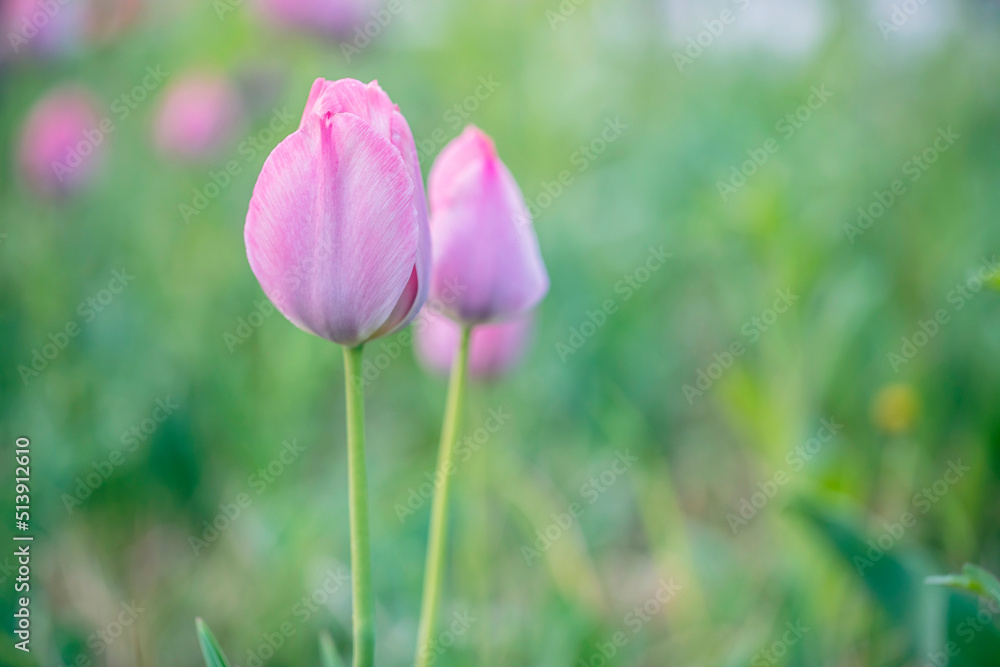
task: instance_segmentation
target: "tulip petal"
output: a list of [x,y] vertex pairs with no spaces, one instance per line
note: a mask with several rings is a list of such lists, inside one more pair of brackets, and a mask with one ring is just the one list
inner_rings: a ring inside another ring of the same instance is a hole
[[496,154],[492,141],[476,128],[470,127],[441,153],[432,170],[430,180],[432,215],[430,220],[435,267],[431,287],[431,297],[459,288],[462,292],[454,303],[442,305],[447,313],[462,322],[477,323],[509,319],[527,314],[548,292],[549,282],[529,213],[520,190],[509,171]]
[[[493,378],[506,372],[519,361],[524,352],[531,334],[532,320],[531,316],[498,323],[473,326],[471,334],[469,362],[469,372],[471,376],[481,378]],[[414,347],[418,359],[426,368],[439,374],[448,375],[459,347],[461,335],[461,325],[449,318],[430,309],[425,309],[419,317],[419,326],[414,326]]]
[[334,114],[350,113],[363,120],[385,139],[390,139],[390,128],[392,115],[396,112],[396,107],[375,80],[368,84],[352,79],[343,79],[333,82],[319,78],[314,83],[309,95],[302,119],[303,124],[312,116],[324,116]]
[[[409,308],[403,310],[398,306],[387,323],[385,334],[390,334],[406,326],[414,319],[426,300],[430,285],[431,265],[431,243],[424,186],[414,141],[408,123],[399,111],[394,110],[391,121],[391,142],[396,146],[409,170],[414,184],[414,205],[417,209],[419,230],[417,254],[415,270],[407,291],[414,288]],[[408,295],[405,291],[399,303],[404,304]]]
[[356,345],[367,340],[385,324],[395,310],[414,273],[420,233],[412,177],[398,150],[358,116],[348,113],[313,113],[270,154],[262,169],[250,203],[245,232],[249,263],[266,294],[287,318],[304,330],[345,345]]

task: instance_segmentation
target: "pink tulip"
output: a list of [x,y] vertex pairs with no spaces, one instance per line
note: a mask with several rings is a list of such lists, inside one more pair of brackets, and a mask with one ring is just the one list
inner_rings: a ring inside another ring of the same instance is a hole
[[426,299],[430,264],[430,243],[422,179],[412,133],[402,114],[375,81],[366,85],[350,78],[332,82],[317,78],[310,93],[299,128],[278,145],[265,162],[253,192],[244,229],[249,264],[268,297],[287,318],[303,330],[344,345],[354,346],[402,328],[413,319]]
[[0,29],[2,33],[0,52],[6,56],[21,56],[28,53],[45,56],[58,55],[74,50],[83,40],[88,20],[89,9],[83,1],[61,2],[54,0],[6,0],[0,4]]
[[374,3],[367,0],[258,0],[258,8],[266,18],[286,27],[338,37],[346,37],[351,30],[360,24],[368,14]]
[[[500,323],[479,325],[472,329],[470,342],[469,371],[473,377],[491,378],[506,372],[519,361],[525,349],[532,328],[530,317]],[[446,375],[450,370],[460,342],[461,329],[459,324],[445,316],[426,308],[420,315],[414,325],[414,342],[417,355],[422,364],[430,370]]]
[[65,195],[80,188],[91,179],[102,157],[106,132],[101,127],[111,122],[106,118],[102,121],[89,93],[75,87],[66,87],[52,91],[32,108],[22,131],[19,153],[19,163],[26,180],[41,194],[52,196]]
[[[492,140],[476,127],[470,126],[441,152],[431,170],[429,186],[434,264],[431,280],[430,297],[442,304],[447,315],[463,323],[474,324],[517,318],[525,315],[548,293],[549,281],[524,199],[514,179],[497,154]],[[454,285],[461,286],[456,299],[452,293]]]
[[163,95],[156,115],[154,133],[156,146],[165,155],[184,160],[197,161],[206,160],[216,155],[232,143],[242,123],[242,103],[239,91],[226,77],[219,73],[187,73],[173,80]]

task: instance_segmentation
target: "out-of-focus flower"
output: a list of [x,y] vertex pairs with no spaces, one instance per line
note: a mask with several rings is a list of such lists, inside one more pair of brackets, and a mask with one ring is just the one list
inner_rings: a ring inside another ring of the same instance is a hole
[[[510,172],[498,156],[493,141],[476,127],[469,126],[462,134],[446,146],[433,165],[429,180],[434,265],[431,282],[431,297],[446,305],[445,314],[462,323],[475,324],[518,318],[527,315],[549,290],[549,279],[539,250],[538,241],[522,194]],[[462,285],[456,298],[451,294],[453,285]]]
[[366,0],[258,0],[257,7],[265,18],[285,27],[341,38],[345,37],[367,17],[374,4]]
[[213,157],[232,143],[242,123],[243,115],[241,96],[234,84],[222,74],[205,72],[184,74],[173,80],[162,96],[156,116],[154,133],[156,147],[165,155],[186,160],[203,160]]
[[[532,330],[531,317],[498,323],[473,326],[470,343],[469,371],[472,376],[490,378],[504,373],[519,361],[525,349]],[[445,316],[429,310],[424,310],[414,325],[414,343],[418,358],[424,366],[433,371],[445,375],[449,372],[459,346],[462,326]]]
[[47,56],[65,54],[77,48],[84,39],[88,21],[87,3],[52,0],[4,0],[0,5],[0,28],[2,32],[0,43],[0,56],[7,58],[30,54]]
[[102,120],[90,94],[77,86],[55,89],[39,101],[30,111],[22,131],[19,152],[19,164],[24,177],[38,193],[50,196],[66,195],[87,183],[95,173],[103,154],[110,123],[108,117]]
[[878,392],[873,401],[872,412],[873,420],[880,429],[889,433],[896,434],[908,431],[915,421],[919,412],[920,404],[919,398],[910,384],[900,383],[886,385]]
[[367,85],[349,78],[331,82],[318,78],[310,93],[299,129],[282,141],[266,160],[253,192],[244,229],[249,262],[265,293],[284,315],[303,330],[344,345],[354,346],[402,328],[415,317],[426,298],[430,264],[430,243],[422,180],[413,136],[404,117],[375,81]]

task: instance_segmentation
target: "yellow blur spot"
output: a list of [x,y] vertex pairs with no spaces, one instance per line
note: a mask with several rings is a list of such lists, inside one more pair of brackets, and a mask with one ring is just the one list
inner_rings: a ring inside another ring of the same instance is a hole
[[895,434],[907,431],[914,423],[918,414],[920,406],[919,398],[914,390],[909,384],[899,383],[885,386],[878,392],[873,401],[872,418],[877,427],[886,432]]

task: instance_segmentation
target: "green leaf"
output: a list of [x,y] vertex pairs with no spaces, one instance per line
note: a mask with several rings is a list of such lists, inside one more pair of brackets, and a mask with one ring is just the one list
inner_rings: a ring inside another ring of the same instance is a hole
[[966,591],[984,597],[991,597],[1000,603],[1000,581],[991,573],[973,564],[966,564],[963,568],[963,574],[957,575],[929,576],[925,579],[925,583],[931,585],[946,586]]
[[323,631],[320,635],[320,645],[321,661],[322,667],[344,667],[336,650],[335,644],[329,632]]
[[[963,593],[921,586],[921,582],[952,584],[953,577],[926,577],[930,568],[922,551],[901,543],[886,551],[877,548],[877,542],[868,537],[858,516],[838,511],[830,504],[800,497],[791,508],[813,525],[887,613],[893,627],[904,632],[908,646],[901,658],[908,664],[932,664],[923,658],[931,656],[936,660],[946,659],[949,667],[979,667],[996,664],[995,658],[1000,652],[1000,630],[992,623],[980,621],[978,604]],[[975,579],[974,586],[987,590],[1000,590],[997,580],[979,568],[967,569],[955,579],[963,589],[970,590],[964,581]]]
[[215,637],[211,631],[201,618],[196,618],[196,626],[203,656],[205,660],[207,667],[230,667],[224,653]]

